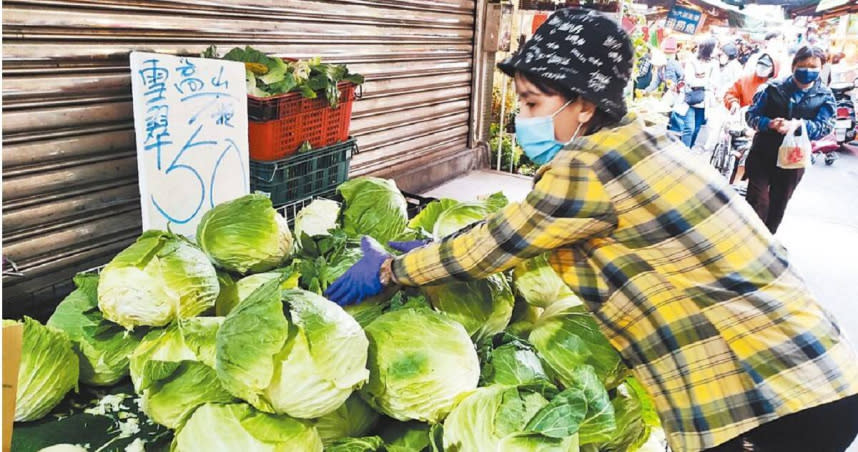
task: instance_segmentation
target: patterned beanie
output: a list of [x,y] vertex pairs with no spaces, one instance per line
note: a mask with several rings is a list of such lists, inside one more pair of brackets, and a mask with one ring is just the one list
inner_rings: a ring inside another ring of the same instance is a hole
[[513,76],[518,71],[554,82],[596,104],[598,108],[613,118],[618,120],[626,114],[627,109],[624,97],[624,90],[630,80],[633,63],[633,50],[629,37],[616,22],[601,13],[591,10],[570,8],[557,11],[539,27],[531,39],[514,55],[497,65],[506,75]]

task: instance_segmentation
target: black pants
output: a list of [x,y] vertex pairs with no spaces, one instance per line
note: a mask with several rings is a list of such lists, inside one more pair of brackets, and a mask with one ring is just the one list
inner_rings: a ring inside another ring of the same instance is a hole
[[766,225],[772,234],[776,232],[783,218],[787,204],[804,173],[805,169],[783,169],[776,167],[766,171],[754,171],[748,174],[748,185],[746,199]]
[[764,452],[844,452],[858,434],[858,396],[852,396],[838,401],[795,413],[762,425],[744,434],[740,437],[708,450],[704,452],[741,452],[745,451]]

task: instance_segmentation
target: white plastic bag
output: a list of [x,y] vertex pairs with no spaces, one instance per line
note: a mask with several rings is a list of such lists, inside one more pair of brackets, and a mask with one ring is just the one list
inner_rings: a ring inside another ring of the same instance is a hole
[[[799,121],[796,126],[790,129],[786,135],[778,151],[777,166],[783,169],[802,169],[810,166],[812,148],[804,121]],[[801,135],[796,135],[797,130]]]

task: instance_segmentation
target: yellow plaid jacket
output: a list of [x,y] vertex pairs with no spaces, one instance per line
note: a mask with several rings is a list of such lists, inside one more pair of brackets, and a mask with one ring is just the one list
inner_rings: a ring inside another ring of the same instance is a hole
[[511,268],[523,260],[551,250],[550,263],[592,311],[603,332],[652,395],[673,451],[697,451],[716,446],[764,423],[792,413],[858,393],[858,358],[834,321],[816,301],[790,264],[788,255],[749,206],[709,165],[663,135],[651,133],[631,114],[617,127],[575,140],[542,169],[533,190],[522,203],[512,204],[472,229],[397,257],[393,263],[394,278],[404,285],[426,285],[452,279],[475,279]]

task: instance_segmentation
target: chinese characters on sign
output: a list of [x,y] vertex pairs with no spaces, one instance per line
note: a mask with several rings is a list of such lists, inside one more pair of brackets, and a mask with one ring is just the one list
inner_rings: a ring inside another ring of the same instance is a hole
[[216,204],[239,197],[249,192],[248,171],[248,144],[245,70],[242,63],[218,60],[171,56],[151,53],[133,52],[131,56],[131,72],[143,229],[167,229],[168,225],[173,232],[193,237],[198,222],[204,213]]
[[695,34],[702,24],[703,13],[699,11],[692,9],[679,6],[674,6],[669,12],[666,20],[665,27],[680,32],[690,34]]

